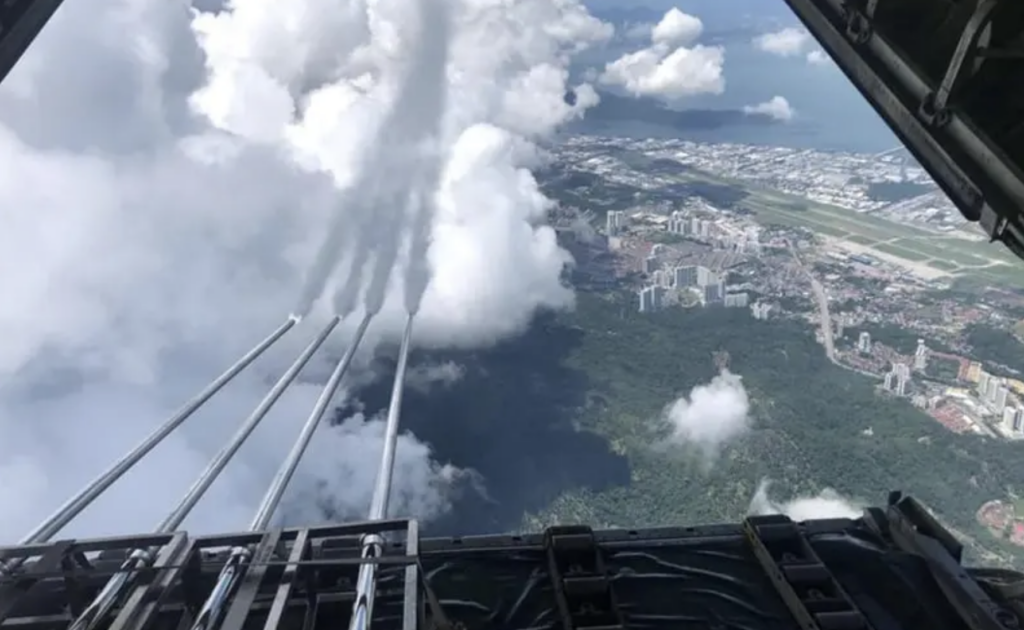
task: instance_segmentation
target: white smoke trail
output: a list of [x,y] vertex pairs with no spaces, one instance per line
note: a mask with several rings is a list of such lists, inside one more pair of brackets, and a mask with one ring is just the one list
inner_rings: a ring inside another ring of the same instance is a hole
[[[333,302],[336,313],[345,317],[354,310],[360,291],[365,289],[365,309],[373,315],[383,306],[389,280],[397,259],[402,236],[409,231],[409,207],[414,197],[418,171],[425,169],[424,158],[440,161],[440,157],[426,152],[423,145],[438,135],[444,113],[445,77],[448,55],[450,15],[444,2],[428,0],[409,8],[419,20],[405,25],[399,36],[407,37],[411,43],[404,52],[408,58],[396,79],[395,95],[375,135],[370,139],[368,153],[361,157],[358,175],[345,191],[302,291],[300,312],[307,312],[327,287],[331,274],[345,256],[344,246],[351,246],[347,277],[335,294]],[[432,191],[437,182],[425,181]]]
[[[294,311],[302,317],[307,316],[323,291],[341,258],[341,254],[353,241],[350,231],[346,230],[346,223],[342,212],[336,211],[326,229],[326,236],[317,253],[315,260],[307,272],[297,305]],[[354,308],[356,299],[346,300],[335,299],[334,312],[343,317],[349,315]],[[363,266],[357,264],[352,267],[350,273],[361,273]]]
[[[413,222],[410,234],[409,257],[405,281],[404,306],[408,313],[416,315],[419,311],[423,296],[430,282],[430,269],[427,257],[430,245],[430,227],[435,215],[435,201],[432,194],[419,194],[413,201]],[[429,174],[425,179],[437,181],[439,173]]]
[[[379,311],[384,301],[387,284],[397,259],[400,235],[410,233],[409,224],[431,221],[430,204],[423,201],[435,192],[442,163],[441,156],[432,146],[438,142],[445,109],[446,92],[444,86],[448,55],[450,17],[443,0],[429,0],[420,5],[423,18],[418,34],[419,49],[412,54],[416,62],[410,67],[408,81],[399,94],[394,116],[394,150],[407,152],[408,167],[399,171],[401,179],[382,182],[388,189],[397,214],[381,250],[377,253],[378,262],[367,292],[367,309],[371,312]],[[410,249],[410,265],[425,263],[426,249],[412,245]],[[414,244],[418,236],[414,227],[410,235],[410,244]]]

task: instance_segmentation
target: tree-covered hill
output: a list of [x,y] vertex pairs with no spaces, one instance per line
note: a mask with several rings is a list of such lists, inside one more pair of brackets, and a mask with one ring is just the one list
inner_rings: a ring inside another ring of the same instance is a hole
[[[878,396],[874,380],[830,363],[805,322],[754,320],[747,309],[670,309],[653,315],[636,313],[635,297],[579,293],[576,312],[541,319],[526,335],[484,352],[445,355],[467,367],[464,380],[440,391],[406,394],[407,426],[434,446],[439,459],[479,470],[491,491],[487,501],[466,495],[440,529],[462,532],[514,528],[517,515],[527,512],[534,527],[553,518],[622,526],[718,522],[742,518],[761,478],[772,477],[780,493],[808,494],[829,486],[860,501],[881,502],[889,490],[901,489],[919,496],[959,530],[978,532],[972,515],[983,502],[1024,487],[1021,445],[951,433],[906,401]],[[653,423],[668,403],[717,374],[714,355],[727,351],[730,369],[741,376],[753,403],[753,429],[727,445],[709,469],[677,449],[652,449]],[[386,404],[387,383],[362,395],[370,411]]]
[[[952,433],[905,401],[877,396],[873,380],[829,363],[806,324],[793,321],[757,321],[744,309],[667,310],[652,316],[635,313],[631,305],[593,295],[582,295],[572,322],[587,332],[569,362],[585,372],[609,402],[604,410],[583,419],[588,428],[623,446],[633,468],[631,488],[620,488],[593,497],[594,513],[605,521],[642,524],[717,521],[741,517],[762,475],[778,480],[793,493],[813,492],[827,486],[864,501],[881,501],[888,490],[899,488],[919,496],[959,528],[974,530],[973,514],[984,501],[1006,495],[1008,488],[1024,489],[1021,445]],[[713,352],[729,353],[731,370],[741,375],[754,404],[754,429],[745,438],[727,448],[708,474],[684,458],[653,451],[636,437],[636,424],[656,415],[675,397],[714,375]]]

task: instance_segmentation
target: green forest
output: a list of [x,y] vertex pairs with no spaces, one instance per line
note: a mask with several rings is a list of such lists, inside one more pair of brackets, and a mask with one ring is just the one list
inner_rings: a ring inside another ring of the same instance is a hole
[[[412,363],[454,361],[464,373],[456,383],[426,391],[406,390],[402,425],[431,447],[434,460],[474,471],[482,485],[460,489],[448,514],[427,524],[430,535],[463,535],[538,528],[554,521],[625,527],[733,522],[744,516],[761,478],[773,479],[773,499],[784,500],[830,487],[859,502],[878,504],[895,488],[914,494],[938,512],[952,526],[994,547],[1000,544],[979,529],[972,516],[984,501],[1024,495],[1021,444],[952,433],[907,401],[877,394],[877,380],[829,363],[809,324],[791,319],[754,320],[748,309],[671,309],[651,314],[637,313],[635,295],[577,291],[577,307],[572,312],[541,314],[523,335],[478,351],[414,352]],[[741,376],[751,401],[752,430],[726,445],[712,465],[682,448],[657,448],[660,416],[669,403],[716,376],[715,358],[728,353],[730,370]],[[372,415],[387,409],[391,380],[379,379],[359,392],[359,408],[337,410],[338,420],[358,410]],[[899,348],[912,349],[918,335],[878,326],[871,333]]]
[[980,325],[970,325],[966,332],[967,340],[978,357],[986,358],[986,367],[992,372],[1005,376],[1019,378],[1024,370],[1024,346],[1018,338],[1011,332]]
[[[973,515],[982,502],[1024,489],[1024,470],[1018,445],[978,437],[954,435],[905,401],[876,395],[875,381],[829,363],[807,324],[798,321],[755,321],[747,309],[671,309],[653,314],[637,314],[632,295],[614,296],[580,293],[576,312],[559,317],[559,324],[582,333],[564,359],[565,366],[586,373],[589,392],[575,419],[579,428],[607,439],[613,450],[628,459],[630,482],[598,490],[576,489],[564,491],[547,509],[534,511],[527,524],[531,528],[553,520],[633,527],[731,521],[743,517],[760,479],[770,476],[781,499],[829,487],[862,502],[880,503],[889,490],[898,489],[917,495],[957,529],[979,534]],[[730,356],[730,370],[741,376],[752,402],[753,431],[728,445],[708,470],[682,449],[652,449],[655,421],[668,403],[715,376],[714,354],[724,351]]]

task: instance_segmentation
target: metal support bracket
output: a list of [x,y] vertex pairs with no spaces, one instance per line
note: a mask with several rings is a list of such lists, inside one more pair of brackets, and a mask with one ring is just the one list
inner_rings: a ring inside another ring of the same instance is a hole
[[[291,548],[283,574],[279,582],[268,614],[264,624],[264,630],[278,630],[289,601],[292,597],[292,593],[301,570],[300,563],[305,559],[309,542],[309,530],[302,530],[296,536]],[[312,602],[308,605],[307,615],[312,609]]]
[[979,54],[982,40],[988,38],[994,11],[1001,0],[980,0],[973,14],[965,26],[938,90],[927,95],[922,101],[919,108],[919,115],[924,122],[936,128],[945,127],[951,120],[949,108],[950,99],[961,89],[968,76],[973,75],[977,70],[982,58]]
[[0,80],[4,79],[26,51],[48,21],[62,4],[63,0],[3,0],[0,4]]
[[48,576],[60,572],[64,559],[74,544],[72,540],[66,540],[53,543],[42,553],[38,560],[32,563],[28,569],[0,579],[0,625],[14,612],[17,605],[37,584]]
[[783,515],[749,516],[743,523],[744,533],[755,555],[786,605],[803,630],[870,630],[871,626],[818,556],[792,520]]
[[409,563],[405,570],[405,574],[402,630],[416,630],[417,626],[421,579],[425,580],[427,576],[422,572],[418,562],[419,554],[419,534],[418,521],[410,520],[407,525],[406,536],[404,547]]
[[909,496],[893,493],[889,499],[887,517],[893,542],[901,549],[922,558],[927,564],[936,583],[971,630],[1006,630],[1019,628],[1019,621],[1013,611],[996,604],[960,564],[961,545],[921,504]]
[[232,598],[229,594],[230,604],[222,620],[213,620],[221,630],[241,630],[255,601],[268,570],[268,563],[274,558],[282,533],[281,529],[275,529],[267,532],[256,548],[250,561],[238,570],[243,571],[236,583],[236,589]]
[[76,575],[80,570],[89,568],[89,563],[84,554],[71,552],[64,557],[61,564],[63,574],[64,588],[67,595],[67,607],[70,613],[77,618],[87,607],[89,602],[84,593],[79,580]]
[[547,529],[544,536],[549,574],[552,583],[563,630],[625,630],[626,624],[616,599],[604,562],[602,553],[591,528],[586,526],[555,526]]
[[846,37],[854,44],[860,45],[867,43],[873,35],[872,18],[877,0],[871,0],[867,4],[862,0],[848,0],[843,3],[843,11]]
[[131,590],[120,611],[110,624],[107,630],[143,630],[154,621],[162,605],[166,601],[172,586],[180,582],[181,576],[186,571],[188,556],[192,553],[193,543],[185,531],[175,533],[173,537],[159,552],[152,566],[141,571],[137,586]]

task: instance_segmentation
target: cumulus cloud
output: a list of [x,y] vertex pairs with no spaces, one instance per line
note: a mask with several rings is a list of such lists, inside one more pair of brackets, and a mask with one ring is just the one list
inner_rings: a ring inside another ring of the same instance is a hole
[[723,445],[745,433],[750,427],[750,402],[740,376],[724,370],[709,383],[694,387],[688,396],[682,396],[665,408],[662,419],[670,430],[666,444],[695,448],[710,461],[719,453]]
[[775,32],[766,33],[756,36],[753,41],[755,47],[759,50],[780,56],[787,57],[801,54],[807,46],[813,41],[808,32],[800,28],[788,27]]
[[654,26],[651,32],[651,40],[653,44],[673,47],[678,46],[686,46],[692,44],[703,33],[703,24],[699,18],[685,13],[674,7],[668,10],[659,23]]
[[[287,524],[308,525],[322,522],[365,519],[364,505],[369,505],[382,451],[385,424],[381,418],[368,418],[358,414],[344,420],[333,430],[311,445],[311,458],[323,465],[322,476],[315,482],[301,487],[289,496],[283,521]],[[399,435],[394,474],[396,479],[419,480],[419,484],[403,483],[396,485],[390,498],[390,512],[400,514],[414,514],[426,519],[442,514],[450,508],[451,501],[468,488],[472,490],[478,482],[475,472],[433,462],[429,448],[409,433]],[[340,495],[333,487],[336,483],[351,487],[350,495]]]
[[646,96],[673,101],[700,94],[721,94],[726,85],[723,74],[724,48],[717,46],[706,46],[695,43],[703,31],[703,25],[699,18],[684,13],[673,7],[663,17],[661,21],[650,30],[650,45],[640,50],[626,54],[606,65],[600,77],[600,83],[622,89],[636,97]]
[[792,120],[796,113],[789,103],[788,100],[781,96],[775,96],[767,101],[751,106],[744,106],[743,111],[748,115],[758,115],[767,116],[774,120],[782,122],[787,122]]
[[796,27],[787,27],[778,31],[766,33],[757,36],[752,40],[755,48],[767,53],[783,57],[792,57],[803,56],[810,65],[823,65],[828,63],[829,58],[821,49],[816,47],[814,40],[805,29]]
[[787,501],[777,501],[770,498],[769,493],[771,481],[767,479],[762,479],[748,509],[749,514],[758,515],[783,514],[798,522],[807,520],[835,518],[860,518],[864,506],[844,497],[830,488],[826,488],[814,496],[797,497]]
[[827,65],[831,63],[831,59],[821,49],[809,51],[806,55],[806,59],[809,64],[819,66]]
[[[0,183],[0,331],[0,477],[5,508],[0,539],[13,540],[149,432],[184,400],[276,326],[304,298],[313,308],[300,325],[84,515],[72,534],[145,530],[161,518],[288,363],[354,290],[357,311],[381,309],[365,345],[398,338],[415,283],[424,285],[415,336],[419,345],[478,345],[523,329],[536,309],[571,307],[573,295],[559,280],[568,258],[543,220],[549,206],[528,169],[539,156],[532,143],[597,101],[592,87],[568,84],[571,55],[612,33],[574,0],[526,0],[512,4],[453,0],[444,15],[431,3],[313,0],[232,2],[223,13],[193,13],[185,0],[79,0],[62,8],[0,90],[0,157],[8,174]],[[187,524],[193,530],[242,528],[312,405],[324,375],[350,338],[357,319],[343,323],[325,354],[267,418]],[[321,431],[294,484],[294,496],[317,488],[322,501],[362,509],[368,485],[338,467],[339,453],[372,453],[380,422],[358,420]],[[419,498],[396,502],[396,508],[431,514],[442,507],[453,471],[429,460],[429,450],[407,435],[399,446],[395,494]]]

